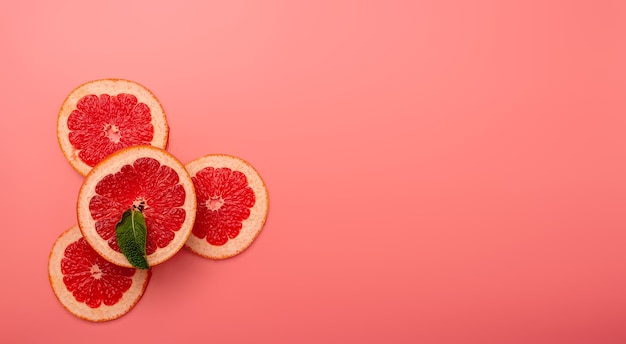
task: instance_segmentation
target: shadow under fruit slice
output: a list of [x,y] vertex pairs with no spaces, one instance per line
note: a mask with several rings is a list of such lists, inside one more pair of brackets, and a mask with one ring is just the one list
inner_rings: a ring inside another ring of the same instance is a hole
[[116,225],[122,218],[123,213],[131,209],[141,212],[145,221],[146,230],[145,251],[148,265],[153,266],[166,261],[181,249],[191,232],[195,218],[196,206],[196,199],[192,180],[182,164],[173,156],[164,150],[150,146],[135,146],[121,150],[110,155],[95,166],[86,177],[79,192],[77,207],[78,222],[81,232],[89,244],[108,261],[118,265],[128,267],[132,267],[125,255],[121,253],[116,237]]
[[62,234],[54,244],[49,257],[49,278],[53,291],[60,302],[68,311],[80,318],[95,322],[101,322],[115,319],[127,313],[141,298],[150,279],[151,270],[142,270],[117,266],[105,260],[90,247],[82,236],[78,227],[74,226]]
[[60,109],[57,122],[57,138],[64,155],[74,169],[84,176],[94,166],[108,155],[126,147],[138,145],[150,145],[161,148],[166,148],[169,130],[164,110],[156,97],[145,87],[133,81],[117,79],[104,79],[88,82],[74,89],[65,100]]
[[212,259],[224,259],[237,255],[249,247],[261,231],[265,223],[269,205],[267,188],[257,171],[248,162],[233,156],[216,154],[202,157],[187,164],[186,167],[192,178],[196,192],[197,202],[197,208],[196,219],[192,233],[185,245],[191,251],[204,257]]

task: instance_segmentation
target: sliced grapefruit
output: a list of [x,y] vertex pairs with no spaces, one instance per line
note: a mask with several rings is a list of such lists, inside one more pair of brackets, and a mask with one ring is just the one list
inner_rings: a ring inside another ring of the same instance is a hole
[[251,245],[261,231],[265,223],[269,205],[267,189],[258,172],[248,162],[233,156],[217,154],[202,157],[187,164],[186,167],[192,177],[197,197],[197,207],[196,220],[191,234],[185,245],[191,251],[204,257],[212,259],[225,259],[239,254]]
[[86,177],[79,192],[77,207],[77,213],[80,230],[87,241],[95,250],[107,260],[120,266],[131,267],[129,260],[121,253],[117,243],[115,227],[126,210],[139,209],[145,218],[146,230],[146,258],[150,266],[159,264],[167,260],[180,250],[191,233],[195,217],[196,207],[196,198],[192,180],[182,164],[173,156],[164,150],[150,146],[135,146],[123,149],[108,156],[94,167]]
[[90,247],[82,236],[78,227],[74,226],[62,234],[54,244],[49,257],[49,279],[54,293],[61,304],[70,312],[80,318],[95,322],[101,322],[115,319],[127,313],[141,298],[149,281],[151,274],[151,270],[142,270],[117,266],[107,261],[100,256]]
[[57,124],[57,137],[63,153],[75,170],[84,176],[99,162],[108,155],[126,147],[138,145],[151,145],[161,148],[166,148],[169,130],[164,111],[157,98],[147,88],[133,81],[117,79],[104,79],[88,82],[74,89],[65,100],[59,112]]

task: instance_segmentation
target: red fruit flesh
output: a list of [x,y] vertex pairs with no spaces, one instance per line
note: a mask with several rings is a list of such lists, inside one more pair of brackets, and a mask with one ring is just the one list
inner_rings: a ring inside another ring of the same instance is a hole
[[181,228],[186,216],[186,212],[182,207],[185,201],[185,190],[179,182],[178,174],[170,167],[162,165],[156,160],[152,158],[139,158],[131,165],[125,165],[116,173],[107,175],[98,182],[95,189],[96,195],[90,199],[89,208],[91,215],[95,221],[96,230],[102,239],[107,240],[111,248],[119,252],[115,234],[115,226],[120,220],[124,211],[144,202],[143,209],[147,229],[146,248],[147,256],[153,253],[159,248],[166,247],[175,237],[175,232]]
[[250,216],[250,209],[255,203],[255,194],[248,184],[245,174],[226,168],[220,168],[206,167],[198,172],[192,179],[196,190],[197,204],[196,220],[192,232],[197,238],[206,238],[207,242],[216,246],[224,245],[230,239],[236,238],[242,228],[242,222]]
[[151,114],[150,109],[145,103],[139,103],[135,96],[124,93],[112,96],[105,94],[98,96],[93,94],[87,95],[80,99],[68,118],[67,122],[69,130],[69,140],[73,147],[78,150],[80,159],[92,167],[108,155],[125,147],[144,144],[150,144],[154,135],[154,128],[151,122]]
[[122,297],[123,293],[127,291],[132,285],[132,278],[135,273],[135,269],[122,267],[113,264],[105,260],[94,251],[82,237],[79,240],[67,246],[64,252],[64,257],[61,261],[61,269],[64,284],[78,302],[83,302],[91,308],[97,308],[102,304],[109,306],[116,304]]

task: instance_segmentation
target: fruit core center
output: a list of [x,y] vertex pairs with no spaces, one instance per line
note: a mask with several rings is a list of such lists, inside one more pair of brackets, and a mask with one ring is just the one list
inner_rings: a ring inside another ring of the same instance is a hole
[[147,208],[146,201],[142,198],[137,198],[133,203],[132,208],[134,209],[132,210],[137,210],[141,212],[142,212]]
[[119,143],[120,141],[120,137],[121,137],[119,128],[115,125],[106,125],[104,129],[105,134],[107,138],[108,138],[114,143]]
[[209,210],[215,210],[213,211],[220,209],[223,204],[224,204],[224,200],[219,196],[212,196],[206,201],[206,205]]
[[90,270],[91,276],[95,279],[100,279],[102,276],[102,272],[98,265],[97,264],[93,264]]

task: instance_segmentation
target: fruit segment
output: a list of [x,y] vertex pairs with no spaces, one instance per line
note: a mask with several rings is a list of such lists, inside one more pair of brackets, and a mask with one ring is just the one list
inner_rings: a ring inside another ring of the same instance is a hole
[[151,274],[151,270],[139,270],[117,266],[105,260],[90,247],[82,236],[78,226],[74,226],[62,234],[55,243],[49,256],[49,279],[54,293],[59,301],[69,312],[82,319],[97,322],[113,320],[127,313],[141,298],[149,281]]

